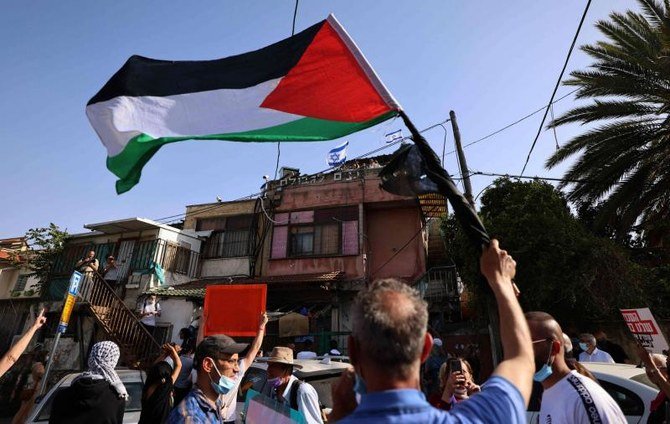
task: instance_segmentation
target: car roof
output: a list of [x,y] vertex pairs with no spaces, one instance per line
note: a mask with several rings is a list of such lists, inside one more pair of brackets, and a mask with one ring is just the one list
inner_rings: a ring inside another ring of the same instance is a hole
[[644,395],[649,400],[655,398],[659,391],[658,387],[648,379],[645,369],[634,365],[626,364],[596,363],[590,363],[581,363],[599,379],[623,385],[630,389],[634,388],[638,395]]
[[[120,379],[125,383],[143,383],[144,378],[144,373],[140,374],[140,370],[122,369],[117,369],[116,371]],[[67,375],[61,379],[58,385],[61,387],[69,387],[75,379],[83,373],[73,373]]]
[[316,359],[321,360],[326,359],[324,358],[329,358],[333,361],[344,362],[350,362],[350,360],[349,356],[343,355],[321,355],[316,357]]
[[646,373],[644,369],[630,364],[614,364],[610,363],[588,362],[580,362],[580,364],[586,367],[589,371],[612,375],[627,379]]
[[[330,361],[327,364],[324,360],[310,359],[295,359],[293,364],[302,365],[301,369],[294,368],[294,375],[299,378],[303,378],[331,374],[339,374],[350,367],[349,363]],[[267,363],[261,360],[269,358],[256,358],[262,361],[255,360],[251,366],[256,368],[267,369]]]

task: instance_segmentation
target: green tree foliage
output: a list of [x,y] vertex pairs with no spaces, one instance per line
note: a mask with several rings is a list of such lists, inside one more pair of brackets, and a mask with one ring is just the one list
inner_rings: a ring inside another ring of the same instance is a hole
[[36,275],[39,279],[41,287],[48,279],[52,268],[58,256],[62,253],[65,242],[69,236],[68,232],[60,229],[57,225],[50,223],[49,227],[43,228],[36,228],[28,230],[25,236],[27,242],[30,248],[27,258],[29,267]]
[[563,184],[571,187],[567,198],[578,208],[598,206],[598,215],[595,223],[600,229],[610,225],[618,239],[626,239],[630,231],[638,226],[647,233],[647,243],[658,245],[670,231],[668,223],[670,216],[670,53],[670,1],[638,0],[643,12],[611,13],[608,20],[599,21],[596,25],[605,38],[601,41],[580,48],[595,60],[589,69],[574,71],[564,84],[579,87],[576,97],[580,99],[592,99],[592,103],[572,109],[549,124],[553,127],[574,123],[597,125],[572,139],[548,159],[546,164],[550,169],[570,158],[576,159],[563,178],[579,182]]
[[[618,317],[618,308],[651,306],[657,314],[663,312],[653,304],[655,294],[648,291],[651,272],[630,260],[626,249],[615,244],[612,240],[595,236],[572,214],[562,193],[543,181],[523,182],[499,179],[482,196],[481,217],[490,234],[500,240],[501,244],[517,261],[518,267],[516,282],[522,293],[520,300],[525,310],[543,310],[553,315],[563,323],[580,323],[588,320]],[[453,216],[443,221],[443,229],[451,255],[458,267],[462,277],[475,294],[476,307],[481,307],[481,286],[476,284],[478,277],[478,255],[465,237]]]

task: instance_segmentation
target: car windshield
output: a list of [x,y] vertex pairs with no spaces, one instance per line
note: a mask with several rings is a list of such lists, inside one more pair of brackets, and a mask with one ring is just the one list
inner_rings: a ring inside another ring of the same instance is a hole
[[[128,390],[129,399],[126,403],[125,410],[126,413],[131,412],[136,412],[141,410],[141,406],[142,386],[141,382],[124,382],[127,392]],[[49,422],[50,414],[53,400],[57,394],[66,388],[62,387],[53,392],[45,401],[40,411],[35,420],[37,422]]]

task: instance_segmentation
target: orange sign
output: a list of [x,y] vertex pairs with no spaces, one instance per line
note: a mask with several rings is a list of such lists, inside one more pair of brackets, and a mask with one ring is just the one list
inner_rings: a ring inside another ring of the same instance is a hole
[[203,319],[204,323],[204,336],[219,334],[225,334],[229,336],[254,337],[258,331],[261,313],[266,310],[267,286],[263,284],[246,284],[244,285],[211,285],[206,288]]

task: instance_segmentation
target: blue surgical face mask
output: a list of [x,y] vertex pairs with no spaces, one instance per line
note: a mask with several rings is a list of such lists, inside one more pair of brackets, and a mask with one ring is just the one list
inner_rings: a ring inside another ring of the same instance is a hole
[[234,388],[235,384],[234,380],[221,374],[213,361],[212,360],[212,365],[220,377],[218,383],[213,382],[210,375],[209,377],[211,386],[216,393],[220,395],[224,395]]
[[546,380],[548,377],[552,375],[553,371],[550,365],[546,364],[544,364],[541,369],[534,374],[533,380],[540,383]]
[[355,375],[355,382],[354,387],[353,389],[355,393],[361,395],[361,396],[367,394],[367,389],[366,384],[362,377],[357,373]]
[[545,381],[548,377],[552,375],[553,371],[550,364],[551,360],[551,352],[550,355],[546,363],[542,366],[540,370],[535,373],[533,377],[534,381],[541,383],[541,382]]
[[587,351],[589,349],[589,345],[586,343],[581,342],[580,341],[579,346],[582,351]]

